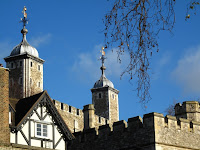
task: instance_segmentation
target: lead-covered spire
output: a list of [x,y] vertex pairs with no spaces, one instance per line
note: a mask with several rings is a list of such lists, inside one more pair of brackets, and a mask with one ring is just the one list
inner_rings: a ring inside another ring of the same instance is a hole
[[28,29],[27,31],[26,26],[28,22],[27,15],[26,10],[27,12],[27,8],[24,6],[22,13],[23,13],[23,19],[22,17],[20,22],[24,23],[23,24],[23,29],[21,31],[22,35],[23,33],[23,38],[21,43],[14,47],[10,55],[11,56],[21,55],[26,53],[31,55],[35,57],[39,57],[39,54],[36,48],[35,48],[28,43],[26,39],[26,34],[28,33]]
[[94,86],[93,87],[93,88],[97,88],[106,87],[106,86],[114,88],[114,86],[112,82],[106,78],[105,73],[106,67],[104,66],[105,58],[106,60],[104,48],[103,46],[101,50],[102,56],[100,57],[101,63],[102,61],[102,66],[99,68],[102,70],[102,74],[99,80],[95,82]]

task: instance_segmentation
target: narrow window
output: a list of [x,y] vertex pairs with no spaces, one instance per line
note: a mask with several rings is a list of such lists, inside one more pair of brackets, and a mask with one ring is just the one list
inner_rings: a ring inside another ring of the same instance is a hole
[[71,112],[71,106],[69,106],[69,112]]
[[55,100],[53,100],[54,106],[55,104]]
[[22,61],[20,61],[20,68],[22,65]]
[[12,118],[11,120],[12,114],[11,116],[11,111],[9,111],[9,124],[13,123],[12,122]]
[[40,87],[40,82],[38,82],[38,87]]
[[79,115],[79,109],[77,109],[77,115]]
[[11,63],[11,68],[13,68],[13,63]]
[[40,72],[40,65],[38,65],[38,69]]
[[30,85],[32,85],[32,78],[30,78]]
[[20,76],[19,80],[19,84],[22,85],[22,78]]
[[63,103],[61,103],[61,110],[63,110]]
[[101,123],[101,117],[99,117],[99,123]]
[[115,97],[113,93],[112,95],[112,99],[115,99]]
[[30,65],[32,68],[33,63],[31,61]]
[[99,100],[102,96],[101,93],[99,93]]

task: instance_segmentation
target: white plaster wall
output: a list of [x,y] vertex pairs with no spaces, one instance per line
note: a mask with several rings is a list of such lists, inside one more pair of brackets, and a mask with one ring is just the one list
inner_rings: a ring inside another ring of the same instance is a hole
[[15,133],[10,132],[10,141],[11,143],[15,143]]

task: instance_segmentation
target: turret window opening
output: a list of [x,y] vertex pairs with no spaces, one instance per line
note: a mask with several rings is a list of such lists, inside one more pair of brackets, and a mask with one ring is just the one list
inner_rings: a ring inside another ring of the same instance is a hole
[[20,76],[19,80],[19,84],[22,85],[22,78]]
[[99,117],[99,123],[101,123],[101,117]]
[[40,87],[40,82],[38,82],[38,87]]
[[100,99],[102,98],[102,94],[100,92],[98,95],[99,100]]
[[61,110],[63,110],[63,103],[61,103]]
[[20,61],[20,67],[22,67],[22,61]]
[[112,95],[112,99],[115,99],[115,95],[113,93]]
[[11,63],[11,70],[13,67],[13,63]]
[[40,65],[38,65],[38,69],[40,72]]
[[71,112],[71,106],[69,106],[69,112]]
[[77,109],[77,115],[79,115],[79,109]]

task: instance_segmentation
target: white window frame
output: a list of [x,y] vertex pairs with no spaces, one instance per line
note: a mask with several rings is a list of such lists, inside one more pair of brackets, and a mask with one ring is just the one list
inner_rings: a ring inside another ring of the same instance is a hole
[[[41,122],[35,122],[35,137],[40,138],[49,139],[49,132],[48,134],[49,130],[48,127],[49,129],[48,124]],[[40,124],[41,126],[41,135],[37,135],[37,124]],[[44,127],[42,126],[46,125],[47,127],[47,136],[43,136],[44,131],[43,133],[43,131]]]

